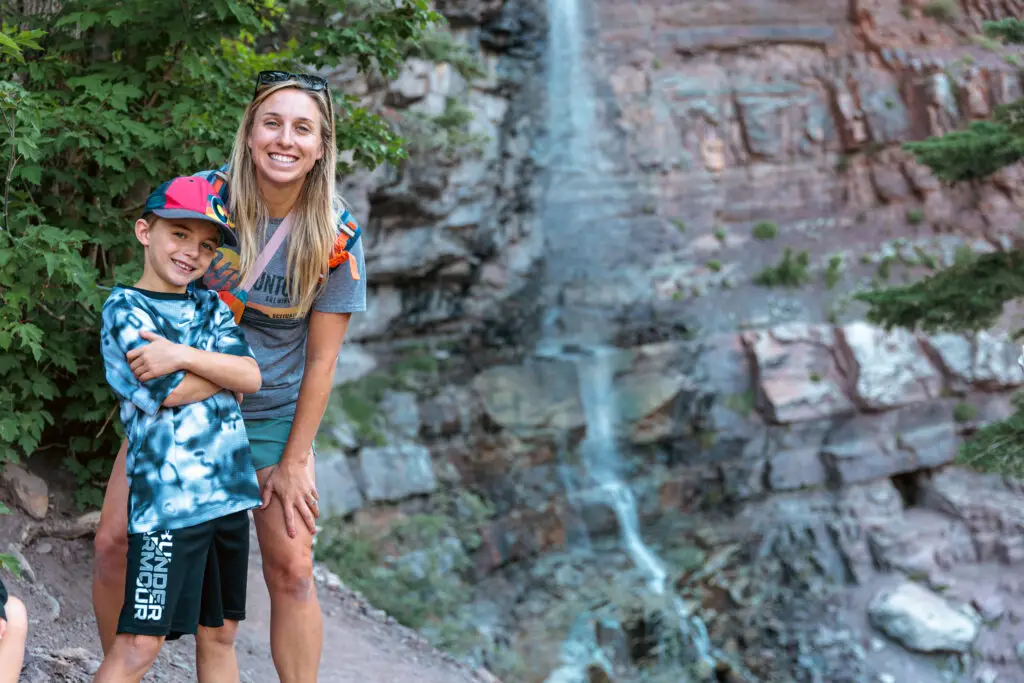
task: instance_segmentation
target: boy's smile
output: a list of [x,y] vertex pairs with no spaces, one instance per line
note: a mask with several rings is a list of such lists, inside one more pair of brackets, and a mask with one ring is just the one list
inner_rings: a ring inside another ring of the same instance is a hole
[[145,248],[144,274],[136,286],[147,290],[171,293],[184,293],[189,283],[202,277],[216,254],[220,239],[220,229],[215,225],[207,221],[189,218],[181,219],[168,219],[156,217],[151,221],[140,219],[136,222],[136,236]]

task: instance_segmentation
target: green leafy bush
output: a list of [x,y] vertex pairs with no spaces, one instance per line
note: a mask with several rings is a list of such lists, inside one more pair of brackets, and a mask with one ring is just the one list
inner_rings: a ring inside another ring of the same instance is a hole
[[[33,452],[43,441],[68,444],[73,452],[111,452],[120,429],[98,357],[98,313],[111,283],[137,278],[140,263],[131,225],[148,191],[167,178],[221,165],[225,162],[239,117],[252,92],[255,74],[263,68],[306,69],[349,63],[383,77],[393,77],[407,55],[418,50],[440,18],[424,0],[372,4],[361,0],[218,0],[198,4],[176,0],[62,0],[56,13],[25,14],[20,3],[4,4],[0,32],[0,196],[3,201],[0,250],[0,462]],[[359,106],[355,97],[339,96],[338,149],[354,151],[354,164],[370,168],[404,158],[401,140],[385,121]],[[427,50],[437,57],[441,43],[435,40]]]
[[810,282],[809,266],[810,254],[807,250],[795,253],[788,246],[784,251],[782,258],[777,265],[767,267],[757,274],[753,279],[754,284],[765,287],[781,286],[786,287],[798,287]]
[[769,221],[760,221],[752,228],[752,234],[755,239],[762,240],[768,240],[773,239],[777,236],[778,228],[776,223]]

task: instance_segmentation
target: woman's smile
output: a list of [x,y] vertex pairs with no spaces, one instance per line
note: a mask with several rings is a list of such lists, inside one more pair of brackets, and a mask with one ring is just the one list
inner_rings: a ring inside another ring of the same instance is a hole
[[321,118],[318,106],[311,95],[299,89],[289,88],[275,93],[261,103],[256,113],[247,141],[259,178],[278,185],[289,185],[303,182],[306,176],[323,154],[321,130]]

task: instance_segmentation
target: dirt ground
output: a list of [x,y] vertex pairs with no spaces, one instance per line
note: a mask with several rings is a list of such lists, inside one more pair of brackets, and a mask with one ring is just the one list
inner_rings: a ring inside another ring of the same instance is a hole
[[[41,535],[20,548],[19,543],[26,525],[34,523],[17,508],[8,492],[0,489],[0,498],[13,512],[0,517],[0,552],[22,552],[26,567],[21,579],[4,572],[3,579],[11,594],[25,601],[31,618],[25,665],[21,679],[24,683],[87,682],[100,663],[101,655],[91,601],[92,536],[68,540]],[[400,625],[343,586],[323,568],[317,568],[318,591],[325,617],[324,647],[318,680],[327,683],[484,683],[497,681],[485,671],[474,672],[433,648],[415,632]],[[243,683],[270,683],[278,680],[270,655],[269,636],[270,603],[261,572],[258,547],[253,537],[249,574],[248,617],[242,624],[237,646]],[[164,683],[194,681],[194,640],[189,637],[166,645],[154,670],[143,680]],[[48,473],[51,507],[47,521],[69,519],[79,516],[71,501],[69,483],[49,463],[28,465],[36,473]]]

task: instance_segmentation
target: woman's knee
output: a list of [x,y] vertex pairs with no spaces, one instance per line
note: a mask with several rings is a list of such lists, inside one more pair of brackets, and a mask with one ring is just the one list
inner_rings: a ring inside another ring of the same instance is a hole
[[125,571],[127,562],[128,540],[126,530],[117,527],[116,523],[104,526],[102,519],[94,539],[95,563],[96,572],[102,576],[115,576],[123,580],[123,575]]
[[308,549],[294,544],[289,546],[278,546],[263,555],[264,574],[269,590],[272,594],[285,594],[297,600],[310,600],[314,593],[313,565],[312,552]]

